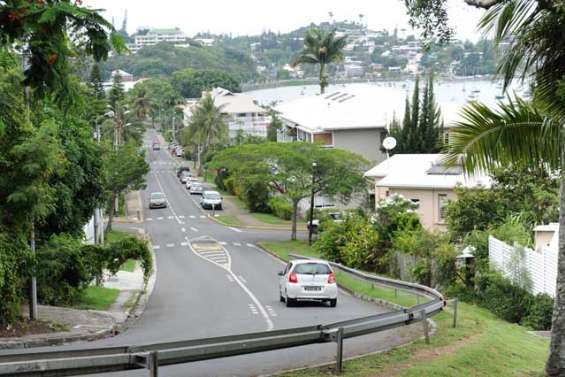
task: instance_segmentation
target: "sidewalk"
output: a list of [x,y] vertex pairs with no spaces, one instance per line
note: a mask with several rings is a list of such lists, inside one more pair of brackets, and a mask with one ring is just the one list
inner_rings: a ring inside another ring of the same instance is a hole
[[143,223],[143,204],[140,191],[127,192],[126,197],[125,216],[121,217],[115,217],[113,220],[114,223]]
[[[120,293],[115,303],[111,305],[108,311],[85,310],[63,307],[58,307],[39,305],[38,310],[39,320],[51,324],[55,328],[62,331],[29,335],[11,338],[0,338],[0,349],[16,349],[65,344],[75,341],[90,341],[116,335],[125,329],[129,319],[140,317],[146,305],[155,281],[155,268],[146,288],[144,282],[143,271],[138,262],[134,272],[120,271],[103,283],[103,287],[120,289]],[[125,231],[144,232],[140,228],[120,224],[118,227]]]

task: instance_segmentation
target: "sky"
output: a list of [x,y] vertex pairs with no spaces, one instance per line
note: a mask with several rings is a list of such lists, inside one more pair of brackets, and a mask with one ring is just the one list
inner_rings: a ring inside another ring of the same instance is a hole
[[[179,27],[190,36],[203,31],[209,31],[216,34],[249,35],[258,34],[266,30],[287,32],[312,23],[317,23],[329,20],[328,12],[333,12],[335,20],[359,20],[359,14],[364,14],[364,21],[372,30],[409,28],[403,0],[285,0],[281,1],[263,0],[223,0],[203,1],[169,0],[150,1],[146,0],[84,0],[83,4],[92,8],[105,9],[104,15],[108,20],[114,18],[116,27],[119,28],[126,10],[128,14],[128,32],[132,33],[141,27]],[[463,0],[449,0],[451,23],[456,29],[458,38],[476,40],[480,36],[475,27],[482,12],[465,5]]]

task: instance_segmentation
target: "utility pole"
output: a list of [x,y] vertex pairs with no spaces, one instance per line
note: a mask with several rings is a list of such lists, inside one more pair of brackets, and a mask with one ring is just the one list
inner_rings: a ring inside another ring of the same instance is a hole
[[315,191],[315,171],[317,166],[317,162],[313,162],[312,165],[312,183],[311,198],[310,205],[309,224],[308,228],[309,232],[308,241],[310,246],[312,244],[313,224],[313,213],[314,209]]

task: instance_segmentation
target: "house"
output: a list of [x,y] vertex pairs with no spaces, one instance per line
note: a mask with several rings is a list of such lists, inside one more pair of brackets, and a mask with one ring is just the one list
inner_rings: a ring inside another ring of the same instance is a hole
[[[230,140],[235,139],[240,134],[247,136],[252,136],[266,138],[271,119],[267,114],[266,110],[256,104],[255,100],[252,96],[242,93],[233,93],[223,88],[218,87],[209,92],[214,100],[216,106],[220,108],[228,127]],[[194,108],[199,103],[194,100],[188,100],[183,110],[185,121],[189,123]],[[204,97],[208,92],[203,92]]]
[[365,173],[366,177],[374,180],[375,194],[375,203],[393,194],[399,194],[418,205],[417,211],[424,227],[429,230],[446,230],[445,210],[449,201],[457,200],[457,196],[454,190],[457,187],[477,188],[481,187],[486,188],[492,186],[490,177],[479,173],[469,176],[464,174],[461,166],[446,167],[443,162],[444,155],[438,154],[397,154],[382,162]]
[[111,72],[111,79],[113,80],[115,76],[119,76],[122,82],[130,82],[134,81],[134,79],[133,74],[127,72],[119,69]]
[[303,141],[320,144],[326,147],[332,147],[341,148],[359,154],[372,163],[382,162],[386,156],[381,147],[382,140],[386,137],[388,125],[393,118],[395,107],[404,106],[404,96],[402,92],[392,93],[387,97],[375,96],[374,92],[369,91],[365,88],[360,87],[336,91],[322,95],[305,96],[279,104],[274,109],[279,115],[284,125],[277,136],[277,141],[282,142]]

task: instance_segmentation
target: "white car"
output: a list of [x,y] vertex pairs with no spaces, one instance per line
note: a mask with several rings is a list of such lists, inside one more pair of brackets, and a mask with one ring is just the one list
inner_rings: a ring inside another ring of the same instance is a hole
[[186,189],[190,189],[192,184],[199,181],[198,180],[198,179],[194,177],[189,177],[186,181]]
[[279,272],[280,280],[279,287],[280,301],[285,302],[288,308],[298,301],[316,301],[329,302],[330,306],[334,308],[337,304],[338,289],[334,273],[328,262],[317,260],[292,260],[287,265],[284,271]]
[[181,183],[186,184],[188,180],[189,181],[192,176],[191,172],[187,171],[182,171],[179,178],[181,182]]
[[204,191],[200,200],[200,205],[205,209],[216,209],[221,210],[222,208],[222,198],[220,194],[216,191]]
[[189,191],[191,195],[195,195],[194,194],[198,195],[202,195],[204,190],[204,189],[201,183],[199,182],[193,182],[190,187],[190,189]]

